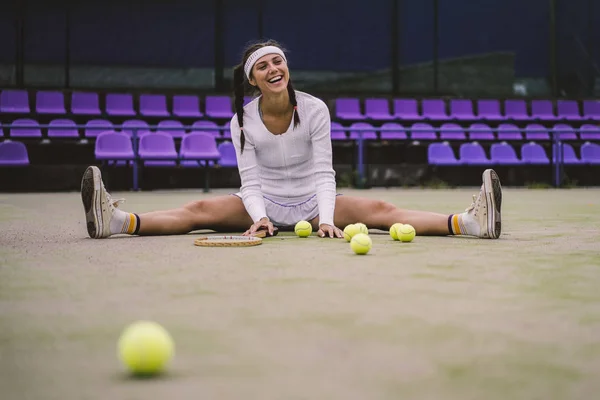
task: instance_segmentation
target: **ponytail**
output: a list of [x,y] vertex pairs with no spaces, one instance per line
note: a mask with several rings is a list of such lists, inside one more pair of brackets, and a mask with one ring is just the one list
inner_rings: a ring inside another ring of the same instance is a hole
[[297,109],[297,102],[295,92],[291,80],[289,78],[287,88],[289,96],[290,102],[294,108],[294,129],[300,122],[300,120],[299,115]]
[[235,111],[237,115],[237,119],[240,130],[240,150],[243,154],[245,143],[245,137],[243,129],[244,97],[245,92],[244,83],[244,71],[243,66],[244,65],[240,64],[234,68],[233,87],[234,85],[234,103]]

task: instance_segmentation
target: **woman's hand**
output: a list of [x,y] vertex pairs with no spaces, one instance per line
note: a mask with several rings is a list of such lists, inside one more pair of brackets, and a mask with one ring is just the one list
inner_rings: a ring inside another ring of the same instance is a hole
[[258,231],[261,230],[267,230],[270,236],[272,236],[273,235],[274,227],[270,220],[266,217],[264,217],[258,221],[253,224],[243,235],[244,236],[248,236],[252,235]]
[[327,224],[320,224],[319,229],[317,233],[319,237],[342,238],[343,238],[343,231],[338,228],[334,226]]

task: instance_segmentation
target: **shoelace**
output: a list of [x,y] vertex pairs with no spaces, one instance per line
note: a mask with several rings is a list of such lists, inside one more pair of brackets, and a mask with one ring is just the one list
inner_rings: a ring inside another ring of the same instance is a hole
[[476,204],[476,197],[477,197],[474,193],[472,196],[472,202],[470,206],[465,209],[466,212],[468,212],[474,209]]
[[109,192],[107,192],[103,183],[103,189],[106,195],[106,196],[108,203],[109,204],[115,208],[119,208],[119,204],[123,203],[126,201],[125,198],[113,199]]

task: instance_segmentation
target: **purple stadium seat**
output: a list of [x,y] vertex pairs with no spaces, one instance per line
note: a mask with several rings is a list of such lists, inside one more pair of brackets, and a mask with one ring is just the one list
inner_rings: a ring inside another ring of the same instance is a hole
[[97,93],[85,92],[73,92],[71,98],[71,110],[72,114],[77,115],[101,115],[101,111],[99,105],[99,99]]
[[2,137],[4,136],[4,132],[2,128],[2,124],[0,122],[0,136]]
[[579,136],[581,140],[600,140],[600,126],[596,125],[588,124],[582,124],[579,131]]
[[140,103],[140,114],[144,116],[159,117],[164,117],[171,116],[167,109],[166,97],[165,95],[151,94],[142,94],[139,99]]
[[433,128],[430,124],[426,123],[414,123],[411,127],[411,139],[416,140],[437,140],[437,136]]
[[30,137],[42,137],[41,130],[37,121],[27,118],[19,118],[21,119],[14,120],[11,124],[19,127],[14,127],[10,128],[10,137],[23,137],[21,138]]
[[571,126],[567,124],[566,124],[558,123],[560,124],[555,124],[552,129],[552,131],[556,134],[557,132],[560,136],[560,140],[577,140],[578,138],[575,129]]
[[366,119],[366,116],[361,113],[360,106],[360,100],[357,98],[337,98],[335,101],[335,113],[336,117],[341,119],[348,120],[361,120]]
[[474,114],[472,101],[467,99],[454,99],[450,101],[450,116],[455,119],[460,120],[476,120],[477,118]]
[[221,157],[217,147],[216,139],[212,134],[199,132],[195,132],[187,135],[182,139],[180,153],[181,165],[192,166],[195,164],[187,161],[196,161],[195,166],[204,165],[206,161],[210,161],[214,162],[218,161]]
[[[359,134],[363,134],[362,135],[363,140],[370,140],[377,139],[377,135],[375,129],[371,124],[363,122],[357,122],[350,125],[350,139],[355,140],[359,140]],[[356,130],[356,128],[363,129],[361,130]]]
[[54,91],[38,91],[36,94],[36,109],[37,113],[44,114],[66,114],[66,111],[64,101],[64,96],[62,92]]
[[523,121],[526,120],[531,120],[532,118],[528,113],[526,104],[525,100],[521,99],[508,99],[510,100],[505,100],[504,104],[505,108],[505,115],[504,113],[506,119],[519,120]]
[[105,131],[97,135],[95,145],[95,157],[99,160],[135,160],[131,138],[126,134],[121,132],[109,131]]
[[237,161],[235,148],[232,142],[224,142],[218,145],[218,149],[221,157],[219,161],[219,165],[223,167],[237,167]]
[[443,123],[440,128],[440,140],[466,140],[466,135],[463,128],[459,125],[455,123]]
[[499,100],[484,99],[482,100],[478,100],[477,104],[478,112],[477,114],[480,119],[491,120],[501,120],[505,118],[501,115],[500,108],[500,104]]
[[113,125],[110,121],[102,119],[93,119],[86,122],[85,126],[84,135],[86,137],[97,137],[101,132],[105,131],[114,130]]
[[133,119],[131,120],[127,120],[122,123],[123,129],[122,127],[122,132],[125,133],[131,137],[134,135],[134,129],[130,128],[144,128],[135,130],[135,132],[138,138],[149,133],[149,127],[148,123],[142,120]]
[[211,134],[215,137],[219,137],[220,133],[218,124],[212,121],[200,120],[201,121],[196,121],[192,124],[192,128],[191,132],[202,132]]
[[140,159],[144,161],[144,166],[176,166],[176,161],[178,157],[173,136],[165,132],[157,131],[157,132],[144,135],[140,139],[139,148],[138,152]]
[[29,161],[28,152],[26,147],[24,143],[13,141],[5,141],[0,143],[0,166],[25,166],[29,165]]
[[494,134],[492,130],[488,125],[481,123],[475,123],[470,125],[469,130],[469,140],[494,140],[495,138]]
[[423,116],[419,114],[418,109],[418,103],[416,99],[396,99],[393,101],[394,111],[394,117],[396,118],[408,120],[422,120]]
[[378,121],[391,120],[396,119],[390,112],[388,99],[372,98],[366,98],[365,101],[365,114],[367,118]]
[[531,142],[522,145],[521,150],[521,156],[523,163],[527,164],[538,165],[542,165],[549,164],[549,160],[545,152],[544,148],[540,145],[536,143]]
[[331,123],[331,139],[334,140],[347,140],[347,136],[343,126],[340,123],[333,121]]
[[[562,160],[563,158],[563,164],[570,165],[577,165],[582,164],[582,162],[577,156],[574,149],[571,145],[567,143],[563,143],[562,145],[563,151]],[[556,163],[558,162],[556,153],[554,153],[554,162]]]
[[231,132],[230,125],[230,121],[228,121],[222,126],[221,127],[221,137],[227,139],[231,139]]
[[587,164],[600,165],[600,145],[595,143],[585,142],[580,148],[581,157],[581,161]]
[[232,102],[230,96],[206,96],[205,101],[205,111],[206,115],[212,118],[226,118],[231,119],[235,113],[232,110]]
[[505,142],[499,143],[493,143],[490,148],[490,158],[492,163],[496,165],[518,165],[523,163],[517,156],[514,148],[509,144]]
[[[185,135],[185,131],[181,122],[174,120],[163,120],[158,122],[157,126],[159,131],[160,130],[170,134],[176,138],[181,138]],[[170,129],[163,129],[168,128]]]
[[583,103],[583,118],[587,120],[600,121],[600,100],[584,100]]
[[573,100],[557,100],[557,107],[558,119],[569,120],[581,120],[582,118],[577,101]]
[[484,148],[477,142],[470,142],[461,144],[459,150],[460,157],[460,161],[462,164],[473,165],[489,165],[493,162],[487,158]]
[[521,131],[516,125],[508,123],[503,123],[498,126],[497,133],[497,139],[502,141],[503,140],[522,140],[523,138]]
[[459,165],[460,163],[456,158],[452,148],[446,141],[442,143],[431,143],[428,147],[428,163],[432,165]]
[[135,116],[136,114],[133,107],[133,96],[130,94],[111,94],[106,94],[106,111],[108,115],[113,116]]
[[383,140],[400,140],[407,139],[407,134],[404,127],[400,124],[393,122],[389,122],[382,124],[381,128],[386,129],[395,129],[393,130],[380,130],[380,138]]
[[547,128],[540,124],[534,124],[529,124],[524,128],[525,134],[525,139],[533,141],[540,140],[551,140],[550,135]]
[[548,100],[531,100],[531,110],[532,110],[531,114],[532,118],[539,120],[546,121],[551,121],[559,119],[554,113],[552,101]]
[[447,120],[451,118],[446,114],[445,103],[443,99],[423,99],[421,103],[422,107],[422,114],[424,118],[432,120]]
[[0,112],[9,113],[30,113],[29,98],[27,90],[10,89],[0,91]]
[[203,115],[200,109],[199,99],[198,96],[192,95],[173,95],[173,114],[180,117],[202,117]]
[[75,122],[69,119],[55,119],[49,122],[49,127],[47,133],[48,137],[79,138],[79,132],[77,128]]

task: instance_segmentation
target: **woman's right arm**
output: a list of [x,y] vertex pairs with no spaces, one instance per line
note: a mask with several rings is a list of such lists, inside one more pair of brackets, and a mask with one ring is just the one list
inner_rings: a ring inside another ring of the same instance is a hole
[[238,169],[241,180],[241,192],[244,205],[249,215],[255,223],[262,219],[267,217],[264,199],[262,194],[260,176],[260,168],[257,162],[255,149],[255,145],[249,134],[245,133],[245,145],[242,153],[240,143],[241,131],[238,124],[236,115],[235,114],[230,123],[231,134],[233,143],[236,150]]

